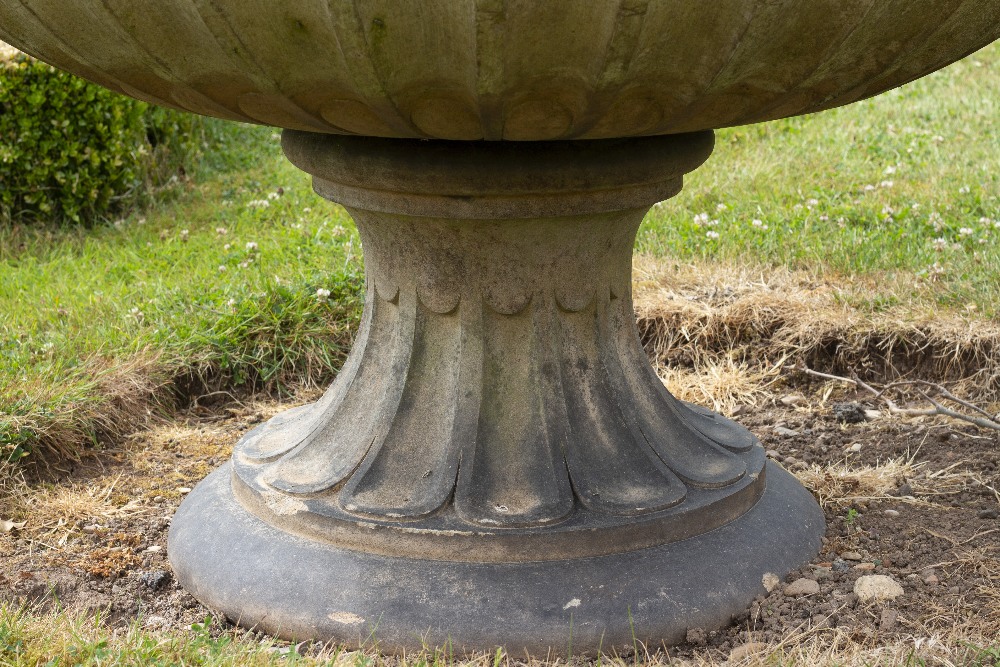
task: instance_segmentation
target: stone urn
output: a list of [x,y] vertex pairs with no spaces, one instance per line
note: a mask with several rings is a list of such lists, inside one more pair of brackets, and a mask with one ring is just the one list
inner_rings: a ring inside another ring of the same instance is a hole
[[682,641],[688,628],[716,629],[747,608],[767,573],[786,574],[816,555],[825,524],[812,495],[772,462],[752,433],[723,416],[671,397],[649,364],[635,330],[630,281],[633,239],[648,207],[681,191],[682,177],[710,157],[714,129],[819,111],[861,100],[936,70],[1000,37],[1000,2],[993,0],[298,0],[265,3],[251,0],[1,0],[0,38],[33,55],[126,95],[175,109],[282,128],[284,154],[312,177],[317,194],[346,206],[362,236],[367,278],[365,311],[354,349],[332,388],[317,403],[283,413],[239,441],[232,459],[189,494],[173,521],[168,552],[178,580],[201,601],[236,623],[296,639],[317,638],[399,652],[444,645],[459,652],[505,646],[513,652],[594,652],[628,645]]

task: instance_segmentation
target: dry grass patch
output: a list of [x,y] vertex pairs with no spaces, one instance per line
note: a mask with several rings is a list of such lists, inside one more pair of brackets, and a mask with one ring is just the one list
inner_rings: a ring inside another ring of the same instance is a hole
[[[848,506],[861,501],[883,500],[891,498],[893,493],[899,486],[902,480],[913,478],[924,465],[922,462],[915,462],[913,458],[897,458],[873,466],[857,465],[846,461],[842,464],[821,466],[813,465],[794,473],[801,483],[814,493],[823,506],[832,504]],[[914,502],[916,498],[906,498],[909,502]]]
[[[907,458],[897,458],[869,466],[855,464],[847,460],[842,464],[821,466],[813,465],[794,473],[801,483],[814,493],[822,505],[835,505],[848,506],[861,502],[881,500],[891,500],[911,504],[934,504],[937,499],[959,493],[973,485],[987,485],[976,474],[962,468],[966,461],[959,461],[941,470],[926,472],[927,465],[926,461],[917,461],[914,455]],[[903,482],[910,484],[913,495],[899,496],[895,493]]]
[[118,490],[123,474],[119,473],[110,479],[101,479],[85,483],[72,483],[29,485],[22,480],[7,493],[0,497],[0,515],[23,522],[24,526],[19,530],[44,547],[57,550],[64,546],[73,535],[78,535],[84,527],[104,525],[111,520],[141,515],[150,512],[142,497],[136,497]]
[[771,370],[783,364],[802,363],[813,369],[840,375],[855,373],[873,381],[919,377],[950,383],[955,394],[974,387],[978,399],[995,405],[1000,401],[1000,323],[975,318],[974,311],[948,312],[904,300],[901,296],[914,290],[905,277],[871,276],[860,278],[837,277],[836,283],[803,271],[738,264],[674,264],[650,257],[635,258],[635,300],[641,336],[647,350],[661,365],[698,371],[718,364],[740,367],[769,378]]
[[[7,433],[31,432],[33,439],[32,447],[40,454],[32,457],[30,462],[43,468],[79,459],[81,441],[96,444],[104,442],[116,443],[154,421],[157,414],[174,400],[167,390],[170,383],[158,352],[146,349],[126,359],[111,360],[99,357],[92,358],[74,374],[86,378],[89,391],[66,394],[66,385],[48,374],[40,374],[27,378],[12,391],[5,408],[0,411],[0,427]],[[0,457],[0,493],[9,475],[9,466]],[[57,404],[58,410],[37,408]]]
[[670,392],[679,399],[706,406],[726,414],[734,414],[738,408],[755,407],[763,403],[772,396],[771,388],[780,381],[782,374],[781,364],[766,367],[758,365],[752,366],[744,362],[736,362],[728,357],[707,362],[696,369],[662,365],[657,368],[658,374]]

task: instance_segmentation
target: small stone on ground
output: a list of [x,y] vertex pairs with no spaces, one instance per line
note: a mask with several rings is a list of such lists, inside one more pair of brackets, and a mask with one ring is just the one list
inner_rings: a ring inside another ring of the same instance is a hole
[[867,418],[865,408],[858,403],[854,402],[833,403],[832,410],[837,421],[847,424],[854,424],[864,422]]
[[707,634],[705,630],[701,628],[690,628],[686,634],[686,641],[691,644],[700,645],[704,645],[707,640]]
[[891,577],[884,575],[867,575],[859,578],[855,583],[854,592],[860,602],[883,601],[895,599],[904,593],[903,588]]
[[898,611],[887,608],[882,610],[879,623],[879,630],[883,632],[891,631],[896,625],[898,617]]
[[818,582],[814,580],[805,578],[800,578],[785,587],[784,594],[789,597],[797,597],[809,595],[814,595],[820,593],[820,587]]
[[168,585],[172,577],[171,573],[164,570],[154,570],[156,571],[146,572],[140,575],[140,580],[144,586],[152,590],[159,590]]

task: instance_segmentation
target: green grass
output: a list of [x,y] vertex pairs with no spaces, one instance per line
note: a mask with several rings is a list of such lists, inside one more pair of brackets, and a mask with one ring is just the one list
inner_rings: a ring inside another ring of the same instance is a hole
[[[360,313],[360,287],[363,281],[356,232],[343,210],[320,202],[312,193],[308,180],[283,159],[271,129],[234,127],[214,153],[216,162],[202,167],[202,184],[179,184],[171,202],[94,230],[20,227],[0,231],[0,442],[8,457],[20,455],[39,443],[61,454],[74,454],[81,443],[126,432],[130,418],[143,419],[147,400],[169,399],[188,385],[223,389],[278,387],[328,378],[344,357],[350,327]],[[330,299],[318,298],[318,289],[331,290]],[[110,421],[100,415],[109,411],[118,418]]]
[[[357,233],[343,210],[314,196],[307,177],[284,160],[272,129],[232,126],[220,135],[190,181],[175,183],[153,208],[92,230],[18,227],[0,230],[0,462],[34,451],[36,459],[77,454],[86,444],[123,436],[143,422],[147,410],[165,407],[198,392],[288,388],[303,382],[325,382],[341,362],[360,311],[362,276]],[[873,294],[869,305],[876,310],[907,300],[965,309],[993,317],[1000,302],[1000,107],[1000,45],[995,45],[942,72],[874,100],[816,116],[720,131],[715,155],[688,179],[682,195],[653,209],[640,234],[638,251],[681,261],[722,260],[801,267],[832,278],[846,274],[886,277],[885,284],[914,286],[910,291]],[[329,301],[316,297],[320,288],[333,292]]]
[[344,667],[368,667],[371,658],[359,653],[356,660],[344,659],[334,650],[322,659],[304,659],[288,647],[270,640],[258,641],[244,637],[242,633],[214,632],[210,622],[194,624],[189,633],[158,634],[142,630],[140,618],[123,633],[111,633],[100,618],[71,617],[63,614],[32,614],[22,609],[0,607],[0,665],[16,667],[25,666],[88,665],[112,667],[187,665],[240,666],[340,664]]
[[[298,646],[238,630],[215,628],[210,619],[193,625],[189,631],[144,631],[141,618],[116,632],[109,630],[99,615],[89,618],[57,612],[42,614],[0,605],[0,665],[7,667],[63,666],[111,667],[197,665],[220,667],[287,665],[345,667],[375,667],[382,664],[397,667],[511,667],[518,664],[530,667],[570,664],[615,667],[666,667],[679,664],[703,667],[719,664],[717,657],[707,653],[681,663],[661,653],[646,654],[641,645],[634,656],[603,655],[599,657],[547,660],[540,658],[530,659],[501,650],[465,658],[446,649],[425,651],[404,656],[382,657],[374,645],[355,652],[332,646],[303,646],[304,657],[297,652]],[[918,650],[910,641],[889,647],[849,645],[832,652],[828,638],[814,636],[803,641],[771,645],[742,663],[751,667],[798,666],[879,665],[918,666],[942,663],[940,647],[949,647],[947,664],[993,667],[1000,656],[1000,647],[967,642],[958,637],[937,638],[937,649]]]
[[716,152],[704,167],[687,177],[683,194],[653,210],[640,236],[639,251],[683,260],[700,259],[748,260],[769,265],[782,264],[826,274],[877,274],[912,276],[915,288],[912,294],[886,295],[872,305],[910,297],[960,309],[972,303],[986,316],[996,315],[1000,298],[1000,42],[936,74],[879,97],[831,112],[718,132]]

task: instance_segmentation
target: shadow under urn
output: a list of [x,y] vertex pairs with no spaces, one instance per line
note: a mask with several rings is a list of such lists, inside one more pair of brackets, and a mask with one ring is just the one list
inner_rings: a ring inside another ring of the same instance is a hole
[[929,73],[1000,37],[1000,4],[992,0],[724,0],[710,10],[690,0],[570,3],[506,0],[401,2],[193,0],[162,2],[19,0],[0,4],[0,39],[120,92],[171,108],[282,127],[285,156],[312,177],[316,193],[347,208],[362,237],[366,276],[365,310],[353,351],[334,384],[318,402],[279,415],[242,438],[231,460],[186,497],[172,523],[167,551],[179,582],[205,604],[235,622],[292,639],[320,639],[399,652],[446,646],[460,652],[506,647],[511,653],[577,653],[683,641],[688,629],[723,627],[762,591],[764,573],[784,574],[808,562],[818,551],[825,524],[816,501],[792,476],[768,460],[753,434],[717,413],[678,400],[668,393],[640,347],[631,300],[631,258],[636,231],[649,207],[680,192],[683,177],[710,157],[716,128],[818,111],[862,99]]

